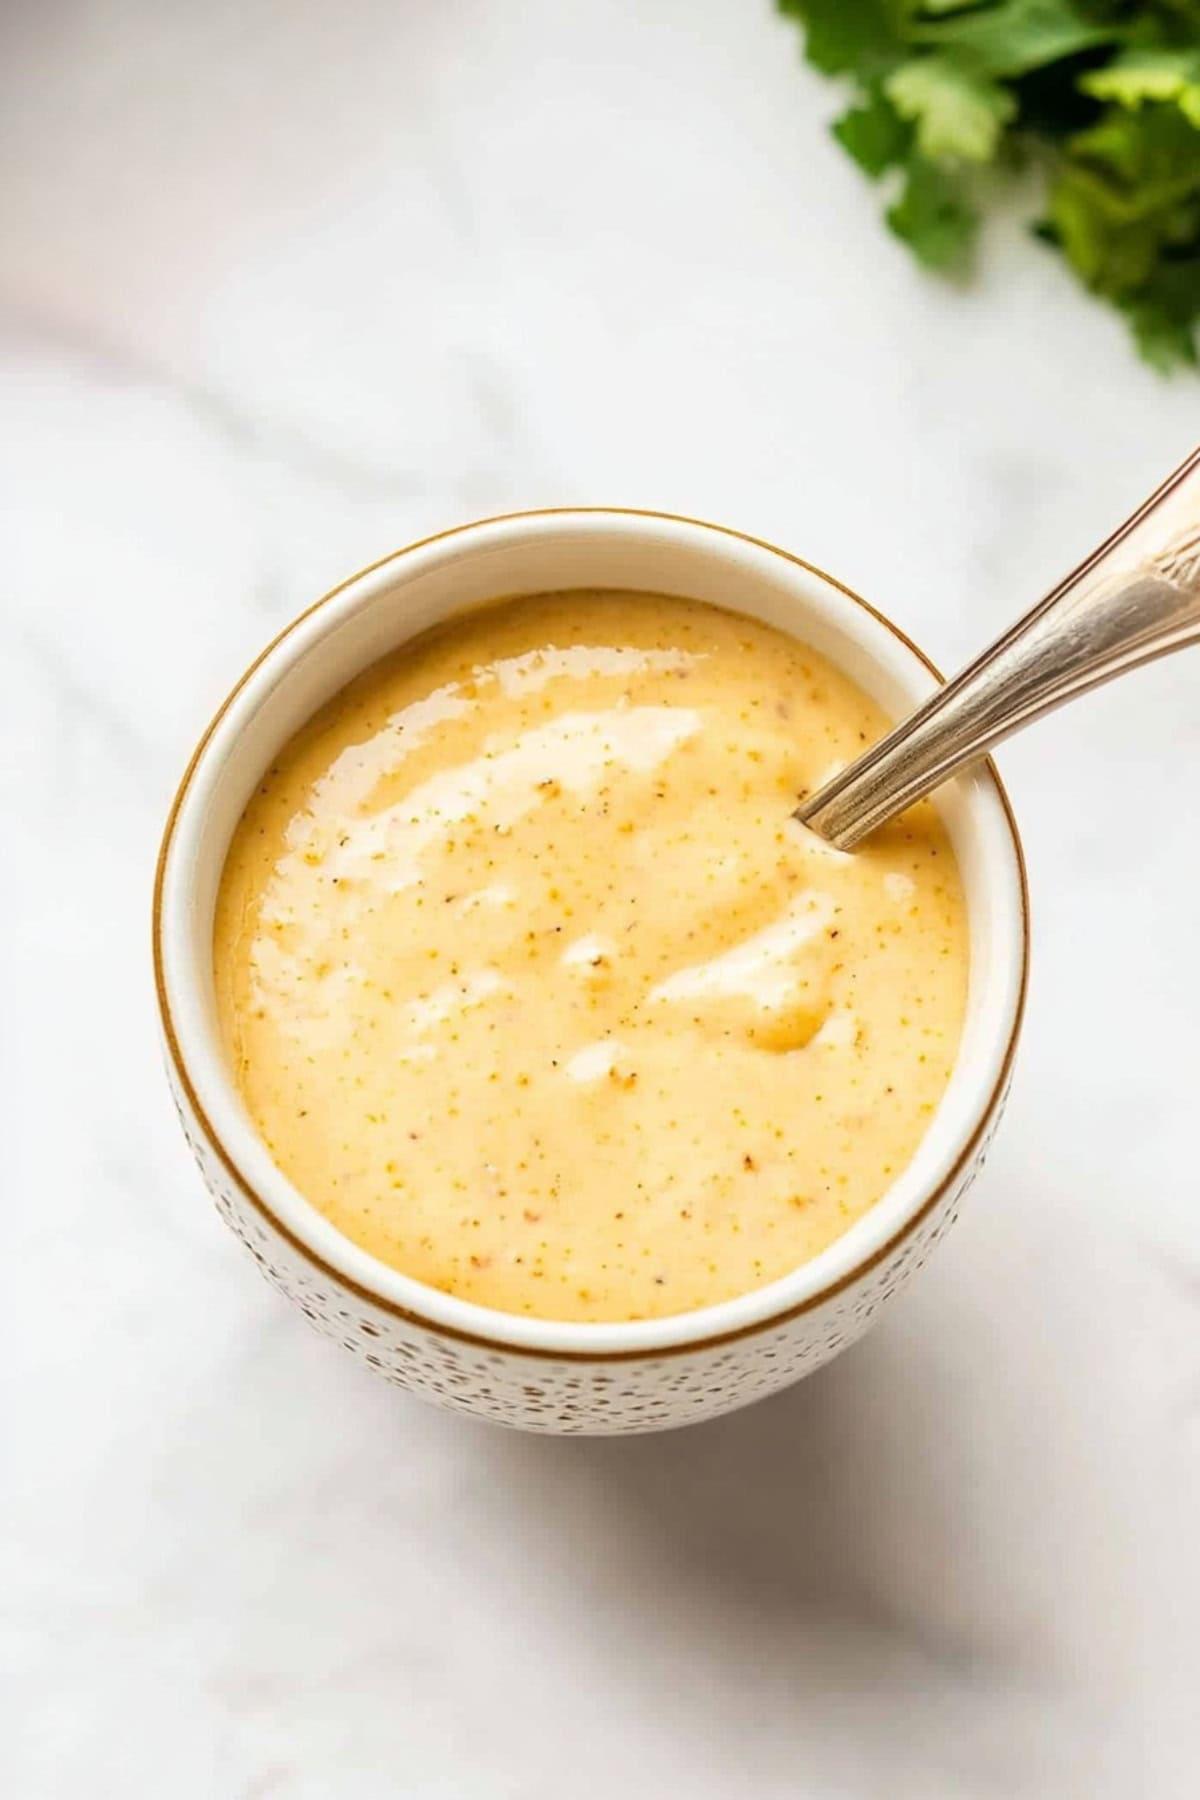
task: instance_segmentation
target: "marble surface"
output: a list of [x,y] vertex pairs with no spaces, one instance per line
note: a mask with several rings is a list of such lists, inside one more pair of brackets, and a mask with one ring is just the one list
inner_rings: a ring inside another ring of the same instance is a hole
[[1002,757],[1027,838],[1037,922],[1035,981],[1013,1105],[988,1173],[937,1261],[870,1339],[799,1390],[709,1427],[628,1443],[531,1441],[439,1414],[370,1380],[270,1293],[208,1207],[174,1124],[159,1067],[146,944],[151,862],[173,782],[206,715],[261,641],[339,576],[416,535],[495,510],[574,501],[659,506],[726,521],[793,547],[878,600],[947,666],[989,637],[1192,445],[1200,387],[1152,377],[1012,216],[991,231],[972,293],[925,281],[879,229],[872,195],[826,137],[834,96],[799,67],[794,36],[762,0],[291,0],[53,0],[6,9],[0,58],[2,793],[3,1320],[7,1522],[0,1551],[7,1713],[0,1778],[13,1799],[582,1800],[669,1795],[787,1800],[1170,1800],[1195,1792],[1200,1599],[1200,1198],[1197,1181],[1200,661],[1171,659],[1043,725]]

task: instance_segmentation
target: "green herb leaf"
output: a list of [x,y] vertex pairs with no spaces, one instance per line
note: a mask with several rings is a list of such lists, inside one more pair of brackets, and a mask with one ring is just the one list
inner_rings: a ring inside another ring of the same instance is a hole
[[814,67],[826,73],[861,72],[884,68],[904,51],[894,22],[900,8],[886,0],[778,0],[780,12],[800,18],[805,27],[805,58]]
[[920,262],[931,269],[950,271],[964,267],[971,249],[978,221],[976,212],[954,178],[916,154],[909,162],[905,184],[900,197],[886,213],[887,223],[895,235],[908,244]]
[[1175,262],[1164,261],[1142,290],[1122,304],[1140,350],[1147,361],[1165,373],[1177,367],[1200,365],[1197,337],[1200,332],[1200,255]]
[[1150,103],[1134,112],[1112,108],[1091,128],[1068,139],[1065,148],[1072,158],[1099,168],[1119,178],[1129,192],[1130,205],[1159,205],[1165,196],[1187,194],[1200,188],[1200,132],[1171,106]]
[[992,80],[971,71],[944,54],[931,54],[906,62],[890,74],[883,85],[898,115],[915,124],[917,146],[925,158],[986,162],[995,157],[1003,128],[1015,118],[1018,108],[1015,96]]
[[912,129],[899,115],[881,88],[877,86],[872,88],[864,102],[847,110],[832,126],[833,134],[862,169],[870,176],[877,177],[889,168],[904,160],[908,153],[912,138]]
[[1049,198],[1049,218],[1062,251],[1085,284],[1097,292],[1116,300],[1129,295],[1149,281],[1162,246],[1160,230],[1154,214],[1144,218],[1130,216],[1118,191],[1096,173],[1080,166],[1066,165],[1054,183]]
[[1131,49],[1103,67],[1083,76],[1078,83],[1082,90],[1099,99],[1113,101],[1124,107],[1135,109],[1147,101],[1174,102],[1191,125],[1200,129],[1200,50],[1161,49]]
[[917,20],[910,31],[913,41],[939,47],[951,46],[971,55],[980,71],[993,76],[1015,77],[1112,41],[1121,35],[1117,24],[1102,25],[1070,0],[1001,0],[1000,4],[977,7],[934,20]]
[[902,168],[902,188],[886,216],[889,227],[926,267],[959,270],[969,259],[979,219],[968,177],[983,166],[995,173],[978,191],[990,197],[1019,166],[1044,172],[1047,212],[1036,233],[1062,255],[1081,283],[1122,310],[1145,359],[1160,368],[1196,365],[1200,310],[1200,0],[779,0],[780,8],[806,27],[806,56],[817,67],[844,77],[850,102],[832,130],[849,155],[871,177]]
[[1130,322],[1141,354],[1159,369],[1196,363],[1196,330],[1200,320],[1200,136],[1175,109],[1160,102],[1147,102],[1136,111],[1111,110],[1094,128],[1071,139],[1049,194],[1049,224],[1065,256],[1087,286],[1120,305]]

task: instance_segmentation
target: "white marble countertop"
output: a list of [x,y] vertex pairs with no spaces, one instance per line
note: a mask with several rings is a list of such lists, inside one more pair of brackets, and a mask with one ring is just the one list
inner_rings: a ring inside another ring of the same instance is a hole
[[437,1413],[367,1378],[264,1287],[206,1202],[176,1129],[158,1064],[146,944],[150,871],[171,787],[206,715],[259,643],[339,576],[422,532],[497,510],[570,501],[660,506],[729,522],[797,549],[879,601],[946,665],[982,643],[1185,452],[1198,434],[1200,386],[1157,380],[1015,221],[990,233],[975,293],[924,280],[878,225],[874,197],[825,134],[835,97],[799,67],[794,35],[763,0],[210,0],[62,0],[8,11],[0,70],[0,289],[3,295],[3,880],[4,1382],[11,1504],[1,1552],[8,1714],[0,1778],[13,1800],[600,1800],[685,1795],[691,1800],[1173,1800],[1195,1791],[1200,1669],[1200,1201],[1196,1139],[1200,965],[1200,660],[1170,659],[1041,726],[1002,757],[1027,838],[1037,922],[1035,981],[1018,1083],[996,1154],[946,1249],[872,1337],[806,1386],[713,1426],[627,1443],[528,1440]]

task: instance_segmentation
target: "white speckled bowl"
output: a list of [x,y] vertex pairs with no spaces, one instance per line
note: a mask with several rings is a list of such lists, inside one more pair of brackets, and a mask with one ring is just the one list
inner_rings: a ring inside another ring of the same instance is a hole
[[240,679],[202,738],[171,809],[160,857],[152,922],[156,976],[170,1078],[186,1135],[221,1212],[272,1282],[323,1332],[399,1386],[484,1418],[553,1434],[649,1431],[710,1417],[777,1390],[821,1365],[863,1332],[882,1304],[901,1288],[947,1228],[983,1161],[1005,1099],[1022,1013],[1028,957],[1027,897],[1020,843],[1006,798],[990,764],[953,783],[938,797],[967,889],[971,934],[970,989],[964,1036],[952,1080],[916,1156],[877,1205],[823,1253],[771,1285],[697,1312],[630,1324],[560,1323],[508,1315],[441,1293],[384,1265],[343,1237],[278,1170],[253,1128],[222,1059],[215,1021],[211,955],[214,902],[231,833],[261,773],[284,742],[351,677],[408,637],[491,597],[586,586],[648,590],[717,603],[791,632],[837,663],[894,716],[912,707],[938,680],[930,664],[894,626],[831,578],[777,548],[720,527],[655,513],[583,509],[517,514],[452,530],[391,555],[333,590],[285,630]]

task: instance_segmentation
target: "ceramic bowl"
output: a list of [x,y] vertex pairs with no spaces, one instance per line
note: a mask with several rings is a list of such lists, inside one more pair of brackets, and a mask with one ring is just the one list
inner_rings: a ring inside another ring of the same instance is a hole
[[578,586],[645,590],[717,603],[788,631],[842,667],[893,716],[912,708],[939,680],[931,664],[898,629],[844,586],[792,555],[734,531],[683,518],[626,510],[586,509],[522,513],[453,529],[391,555],[334,589],[289,626],[243,675],[204,734],[182,781],[166,827],[156,882],[153,929],[157,986],[170,1078],[183,1127],[217,1207],[268,1278],[316,1327],[390,1382],[449,1407],[502,1423],[548,1433],[635,1433],[700,1421],[768,1394],[813,1371],[859,1337],[928,1256],[981,1168],[1005,1101],[1022,1014],[1028,951],[1027,898],[1019,839],[1004,792],[989,763],[949,785],[937,797],[965,882],[970,928],[969,1001],[960,1052],[949,1086],[914,1159],[875,1206],[821,1254],[770,1285],[711,1307],[667,1318],[629,1323],[565,1323],[509,1315],[445,1294],[389,1268],[339,1234],[280,1172],[254,1130],[222,1058],[215,1018],[211,949],[215,898],[230,837],[256,782],[283,743],[351,677],[410,637],[488,599]]

